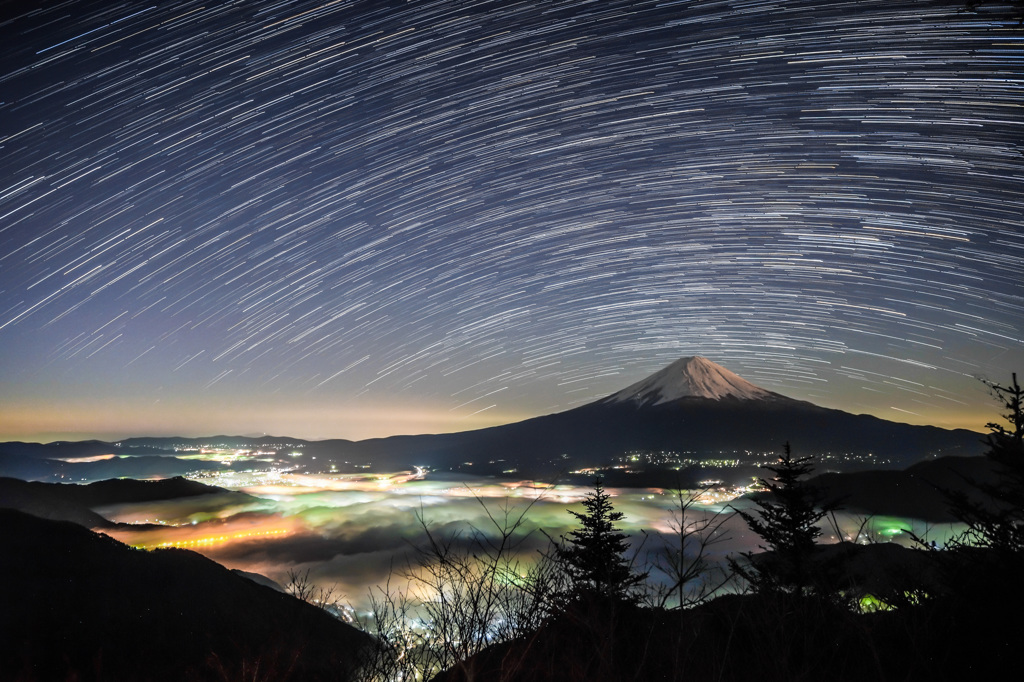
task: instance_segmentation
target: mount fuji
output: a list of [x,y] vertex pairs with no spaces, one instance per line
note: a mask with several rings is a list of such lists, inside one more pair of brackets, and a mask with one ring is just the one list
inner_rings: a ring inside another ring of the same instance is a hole
[[469,472],[494,474],[514,468],[521,475],[546,475],[554,471],[606,465],[632,452],[672,452],[687,460],[741,459],[753,460],[790,442],[796,454],[824,456],[842,468],[902,467],[937,456],[982,454],[982,434],[967,430],[910,425],[821,407],[761,388],[706,358],[683,357],[661,370],[605,398],[571,410],[501,426],[452,434],[400,436],[355,442],[341,441],[346,461],[362,460],[375,466],[420,464]]
[[[684,357],[655,373],[600,400],[567,411],[486,429],[446,434],[396,436],[354,442],[346,440],[306,441],[279,437],[249,438],[217,436],[214,441],[244,448],[273,447],[284,439],[305,449],[302,465],[311,471],[330,466],[332,471],[390,470],[415,466],[485,475],[513,472],[520,477],[542,477],[592,467],[606,468],[621,463],[628,456],[643,454],[642,459],[699,462],[730,460],[755,465],[788,441],[797,455],[818,455],[828,469],[850,470],[906,467],[923,460],[949,455],[980,455],[984,449],[982,433],[910,425],[818,406],[761,388],[704,357]],[[137,455],[141,453],[172,454],[175,447],[201,444],[211,439],[134,438],[115,443],[0,444],[0,473],[22,465],[38,466],[41,459],[115,452]],[[179,462],[171,457],[131,457],[125,462]],[[107,462],[72,465],[56,462],[67,467],[99,466]]]

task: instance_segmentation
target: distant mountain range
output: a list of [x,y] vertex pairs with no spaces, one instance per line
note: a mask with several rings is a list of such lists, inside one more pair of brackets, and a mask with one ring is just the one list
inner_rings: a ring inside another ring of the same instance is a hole
[[[122,445],[95,441],[88,441],[83,443],[58,442],[45,444],[31,443],[0,443],[0,475],[30,480],[94,481],[116,477],[157,478],[179,476],[197,471],[224,469],[223,465],[214,462],[188,461],[174,457],[172,452],[162,456],[151,455],[141,456],[126,454]],[[95,461],[64,461],[63,457],[74,457],[67,452],[79,452],[90,451],[94,455],[115,454],[119,457]]]
[[[283,437],[132,438],[116,443],[0,443],[0,474],[29,478],[13,469],[39,467],[40,460],[113,454],[133,456],[109,463],[109,476],[145,476],[143,472],[112,473],[120,467],[147,465],[157,475],[176,475],[187,469],[222,467],[203,462],[174,461],[175,448],[206,446],[277,449],[300,448],[304,454],[317,457],[317,467],[367,465],[375,469],[417,465],[485,474],[516,470],[517,475],[544,475],[593,466],[606,466],[629,453],[673,453],[678,460],[757,459],[790,441],[795,453],[822,456],[830,468],[859,469],[908,466],[921,460],[948,455],[980,455],[983,451],[982,434],[967,430],[910,425],[818,406],[763,389],[705,358],[688,356],[607,398],[567,411],[500,426],[460,433],[398,436],[360,441],[338,440],[312,441]],[[61,461],[54,470],[88,465]],[[311,456],[299,460],[306,468],[314,468]],[[30,476],[54,480],[56,473]]]

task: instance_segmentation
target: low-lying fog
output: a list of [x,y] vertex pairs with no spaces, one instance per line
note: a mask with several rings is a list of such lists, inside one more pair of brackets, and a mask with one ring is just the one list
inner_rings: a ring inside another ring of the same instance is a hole
[[[268,472],[244,474],[225,472],[197,479],[235,492],[151,503],[119,505],[96,510],[113,521],[135,524],[160,524],[107,532],[121,541],[139,547],[177,546],[192,549],[230,568],[260,573],[285,586],[292,571],[309,572],[309,578],[321,587],[332,587],[357,610],[367,609],[370,588],[386,583],[393,572],[392,585],[398,584],[413,547],[425,540],[421,519],[439,536],[494,528],[488,514],[500,521],[526,513],[519,535],[526,538],[517,549],[525,561],[533,561],[548,544],[545,533],[555,539],[572,529],[576,520],[566,510],[582,511],[581,501],[591,488],[486,479],[449,480],[419,471],[361,476],[332,474],[308,475]],[[674,491],[655,489],[610,488],[615,509],[626,515],[619,525],[646,556],[657,552],[674,536],[673,511],[679,508]],[[687,523],[715,514],[731,515],[722,525],[711,555],[720,562],[729,554],[757,548],[758,540],[731,508],[750,506],[737,489],[719,489],[695,503],[687,514]],[[912,520],[874,517],[865,524],[863,517],[845,513],[836,516],[840,530],[847,539],[864,539],[911,544],[907,530],[942,543],[951,530]],[[837,535],[832,526],[825,526],[823,541],[837,541]],[[654,570],[651,580],[662,577]]]

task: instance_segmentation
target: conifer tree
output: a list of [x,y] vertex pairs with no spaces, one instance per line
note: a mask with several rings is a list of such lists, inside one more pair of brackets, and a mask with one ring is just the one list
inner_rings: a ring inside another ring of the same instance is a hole
[[764,592],[773,591],[802,592],[811,587],[814,579],[812,564],[816,541],[822,531],[817,525],[830,509],[821,505],[818,493],[802,479],[813,471],[813,456],[794,458],[788,441],[777,464],[763,467],[774,473],[774,478],[759,480],[768,490],[771,496],[756,500],[757,514],[737,509],[738,514],[764,542],[760,547],[773,554],[755,559],[752,552],[744,553],[745,565],[730,559],[733,570],[747,581],[755,591]]
[[1018,383],[1016,373],[1012,373],[1012,381],[1007,386],[985,381],[1006,412],[1001,415],[1007,424],[993,422],[985,425],[991,430],[986,440],[988,447],[986,455],[994,464],[998,480],[993,483],[973,483],[973,488],[982,494],[981,498],[962,491],[946,491],[953,515],[967,526],[966,530],[948,543],[951,549],[965,549],[971,547],[982,547],[992,550],[998,559],[1021,561],[1024,557],[1024,404],[1024,391]]
[[569,511],[579,521],[580,527],[570,532],[555,549],[555,558],[569,578],[572,593],[570,597],[595,597],[620,599],[631,599],[634,588],[642,582],[646,575],[633,573],[631,564],[624,555],[629,548],[628,537],[614,525],[624,517],[622,512],[614,511],[610,496],[598,478],[595,483],[593,492],[589,493],[583,503],[586,512]]

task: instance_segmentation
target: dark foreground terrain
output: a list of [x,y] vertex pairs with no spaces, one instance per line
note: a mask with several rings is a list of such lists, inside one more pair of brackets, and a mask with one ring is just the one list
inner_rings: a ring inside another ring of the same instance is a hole
[[0,510],[0,680],[347,680],[359,649],[369,640],[365,635],[315,607],[240,576],[193,552],[177,549],[137,550],[72,523],[44,520],[12,509]]
[[[619,682],[625,680],[933,680],[998,679],[1016,661],[1024,634],[1024,592],[1018,588],[1021,566],[984,550],[953,553],[910,550],[889,544],[862,546],[847,544],[820,546],[821,574],[829,577],[828,598],[773,594],[725,595],[688,610],[662,610],[609,599],[580,599],[546,620],[539,628],[470,657],[437,678],[443,681]],[[195,553],[179,549],[136,550],[73,523],[43,519],[10,509],[0,509],[0,680],[363,680],[355,664],[370,638],[319,609],[240,576]],[[861,614],[851,605],[868,593],[895,608]]]
[[1024,603],[1015,587],[1006,583],[1005,590],[980,587],[975,594],[944,598],[911,608],[862,614],[826,601],[789,595],[725,595],[690,610],[646,609],[622,603],[584,603],[575,606],[530,635],[488,649],[435,678],[436,682],[613,682],[659,680],[709,680],[743,682],[914,680],[918,681],[1004,679],[1017,666],[1024,629],[1019,614]]

